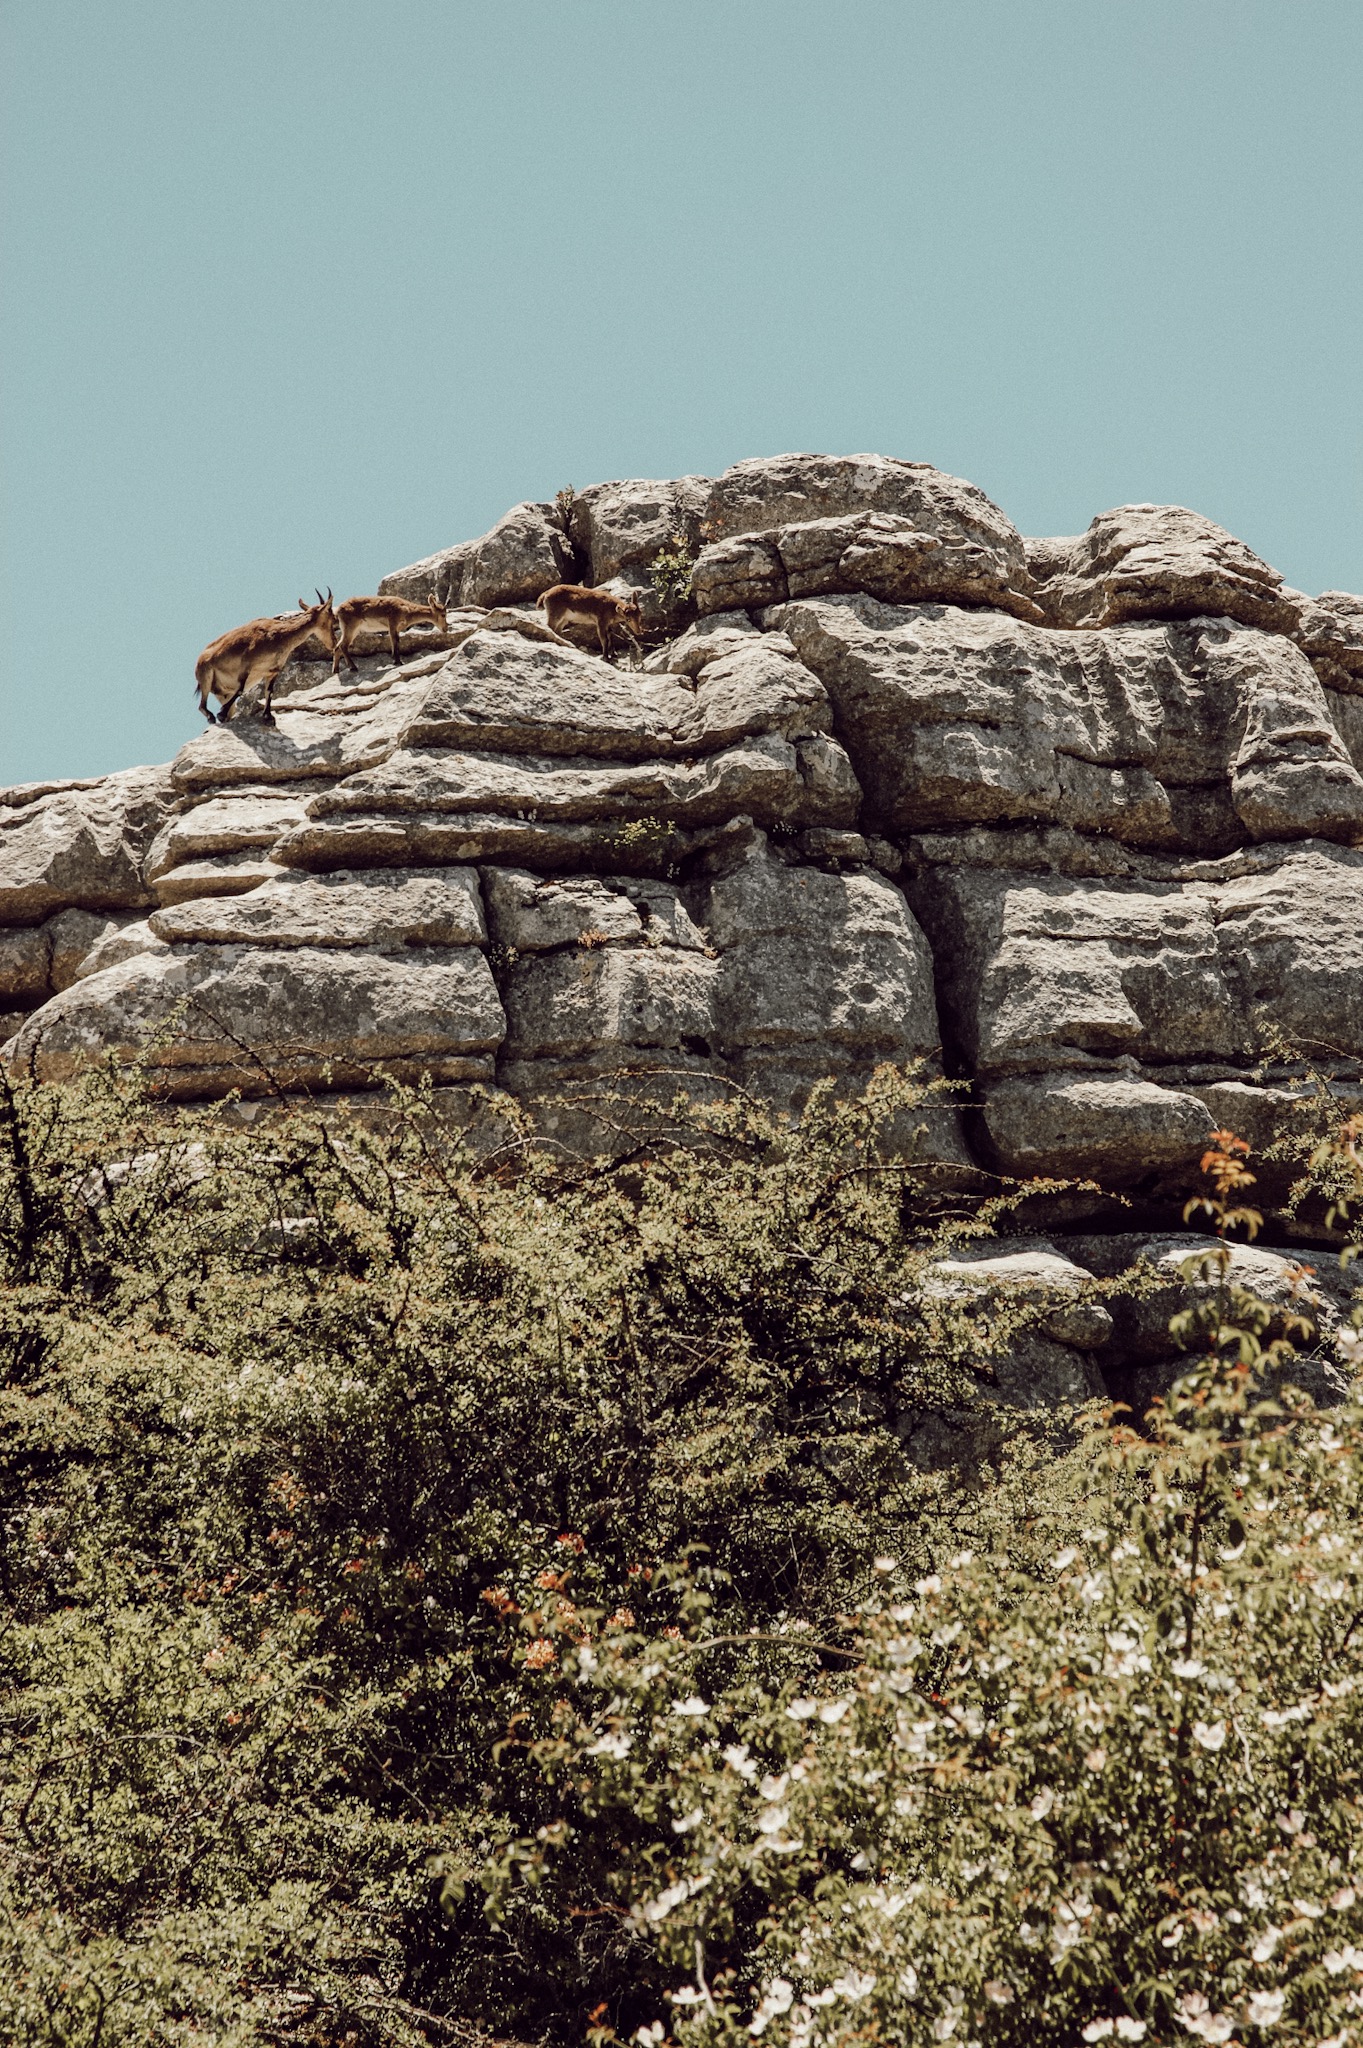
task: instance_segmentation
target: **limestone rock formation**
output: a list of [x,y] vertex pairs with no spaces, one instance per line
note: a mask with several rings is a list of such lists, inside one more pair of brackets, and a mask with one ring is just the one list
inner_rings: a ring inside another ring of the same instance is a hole
[[[717,479],[627,480],[516,507],[489,532],[384,577],[383,590],[445,599],[447,633],[415,636],[403,661],[363,652],[354,678],[303,660],[280,679],[274,729],[244,710],[190,740],[168,767],[0,792],[0,1028],[9,1061],[58,1078],[96,1051],[147,1055],[166,1094],[186,1100],[296,1086],[354,1092],[392,1073],[503,1090],[538,1108],[564,1144],[614,1144],[601,1096],[752,1087],[791,1105],[823,1074],[855,1089],[879,1062],[919,1059],[967,1085],[919,1139],[958,1170],[1091,1177],[1152,1202],[1178,1203],[1212,1127],[1266,1135],[1311,1058],[1344,1104],[1363,1098],[1363,598],[1299,593],[1225,530],[1185,509],[1137,504],[1102,514],[1077,538],[1026,540],[980,491],[925,464],[868,456],[794,455],[739,463]],[[651,646],[641,668],[613,664],[549,631],[533,599],[561,579],[643,594]],[[693,560],[691,592],[679,607],[651,588],[649,568],[662,550]]]

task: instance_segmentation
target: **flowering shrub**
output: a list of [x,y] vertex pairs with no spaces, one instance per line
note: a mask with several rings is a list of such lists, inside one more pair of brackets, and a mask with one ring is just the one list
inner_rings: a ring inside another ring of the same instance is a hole
[[[394,1095],[379,1129],[297,1110],[237,1128],[219,1112],[166,1112],[102,1069],[68,1090],[0,1085],[0,2034],[26,2048],[413,2047],[474,2032],[580,2041],[587,2018],[625,2035],[952,2030],[963,2043],[1030,2027],[1238,2030],[1347,2026],[1363,1940],[1352,1912],[1355,1414],[1255,1402],[1253,1373],[1290,1355],[1221,1271],[1189,1333],[1224,1359],[1149,1437],[980,1405],[995,1360],[1055,1304],[943,1293],[935,1263],[1000,1216],[944,1195],[899,1145],[925,1095],[921,1079],[883,1074],[861,1104],[816,1099],[794,1128],[743,1102],[675,1118],[706,1145],[565,1170],[517,1139],[499,1161],[474,1162],[427,1102]],[[969,1483],[912,1468],[895,1429],[900,1411],[994,1417]]]
[[[908,1583],[891,1557],[878,1561],[885,1591],[847,1617],[856,1634],[786,1683],[723,1668],[743,1646],[709,1627],[707,1589],[688,1584],[686,1641],[604,1638],[568,1647],[531,1754],[560,1803],[537,1837],[509,1843],[483,1873],[492,1915],[505,1915],[527,1883],[569,1913],[590,1893],[663,1965],[658,2011],[633,2029],[636,2041],[711,2048],[753,2038],[794,2048],[875,2040],[985,2048],[1053,2040],[1345,2043],[1363,2036],[1363,1404],[1320,1415],[1302,1397],[1260,1398],[1259,1377],[1291,1354],[1285,1339],[1262,1342],[1271,1312],[1230,1283],[1216,1247],[1193,1265],[1222,1279],[1183,1324],[1207,1346],[1201,1362],[1153,1412],[1147,1435],[1103,1417],[1089,1419],[1090,1521],[1054,1552],[1040,1575],[966,1552]],[[1220,1132],[1205,1160],[1217,1227],[1255,1229],[1243,1144]],[[603,2010],[597,2039],[616,2032]]]
[[689,1641],[563,1646],[568,1694],[535,1752],[564,1802],[553,1827],[505,1852],[487,1874],[494,1913],[531,1870],[543,1886],[571,1867],[574,1835],[623,1810],[648,1826],[631,1854],[604,1857],[607,1894],[670,1972],[650,2038],[709,2044],[759,2037],[795,2047],[884,2037],[905,2042],[1087,2040],[1319,2041],[1363,2029],[1363,1547],[1358,1532],[1363,1410],[1305,1417],[1256,1400],[1248,1367],[1208,1367],[1182,1383],[1145,1440],[1128,1431],[1095,1431],[1090,1448],[1108,1497],[1107,1515],[1052,1555],[1047,1583],[965,1554],[908,1586],[887,1568],[885,1596],[857,1609],[857,1665],[781,1686],[712,1683],[700,1596]]

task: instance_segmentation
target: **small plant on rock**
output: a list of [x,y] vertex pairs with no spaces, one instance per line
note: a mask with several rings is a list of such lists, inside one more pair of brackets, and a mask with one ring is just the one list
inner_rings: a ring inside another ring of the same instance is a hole
[[694,553],[684,535],[673,534],[669,546],[659,551],[649,565],[648,574],[651,585],[670,624],[679,623],[691,593]]

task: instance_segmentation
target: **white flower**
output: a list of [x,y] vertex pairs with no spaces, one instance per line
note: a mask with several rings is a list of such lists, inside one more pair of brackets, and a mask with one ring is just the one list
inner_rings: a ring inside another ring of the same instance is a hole
[[942,1583],[939,1576],[931,1575],[916,1582],[915,1591],[921,1599],[940,1592]]
[[1340,1328],[1335,1335],[1335,1346],[1342,1360],[1349,1366],[1363,1366],[1363,1329],[1353,1328]]
[[1103,2017],[1091,2021],[1083,2027],[1081,2037],[1086,2043],[1094,2043],[1112,2036],[1115,2031],[1115,2020],[1109,2017]]
[[832,1989],[840,1996],[851,2002],[858,2002],[873,1990],[877,1981],[874,1975],[853,1970],[833,1984]]
[[790,1772],[785,1772],[777,1776],[769,1774],[763,1778],[759,1789],[763,1798],[768,1801],[777,1801],[784,1795],[790,1781]]
[[675,1906],[685,1902],[688,1895],[688,1888],[685,1882],[680,1882],[666,1889],[651,1900],[644,1903],[642,1911],[645,1920],[652,1923],[661,1922]]
[[1218,1720],[1210,1723],[1196,1720],[1193,1727],[1193,1735],[1198,1744],[1209,1751],[1219,1751],[1224,1743],[1226,1735],[1226,1724],[1224,1720]]
[[952,1557],[950,1563],[952,1568],[958,1570],[968,1567],[974,1560],[974,1553],[967,1550]]
[[1204,1994],[1191,1991],[1183,1997],[1177,2010],[1186,2030],[1213,2044],[1226,2042],[1233,2032],[1234,2022],[1230,2015],[1213,2013]]
[[1117,2017],[1116,2030],[1119,2039],[1134,2042],[1142,2040],[1147,2032],[1147,2024],[1143,2022],[1126,2015]]
[[900,1974],[898,1985],[899,1991],[906,1998],[912,1999],[916,1994],[919,1984],[918,1974],[913,1965],[907,1963]]
[[1331,1909],[1338,1911],[1345,1911],[1354,1904],[1356,1895],[1353,1886],[1346,1886],[1341,1888],[1333,1894],[1329,1902]]
[[1269,1961],[1274,1953],[1281,1937],[1281,1929],[1275,1925],[1269,1925],[1260,1934],[1252,1946],[1251,1955],[1253,1960],[1260,1963]]
[[798,1699],[790,1702],[786,1710],[787,1716],[797,1721],[811,1720],[818,1711],[818,1702],[813,1700]]
[[983,1986],[984,1997],[991,2003],[1002,2006],[1011,2003],[1014,1998],[1014,1991],[1010,1985],[1000,1980],[987,1980]]
[[1043,1787],[1032,1800],[1029,1810],[1031,1817],[1037,1820],[1044,1820],[1054,1807],[1056,1795],[1052,1787]]
[[1051,1561],[1052,1570],[1063,1571],[1074,1563],[1079,1554],[1077,1550],[1072,1547],[1067,1547],[1059,1552]]
[[683,1817],[672,1821],[671,1826],[674,1834],[683,1835],[692,1831],[701,1824],[704,1817],[701,1809],[694,1809]]
[[896,1569],[898,1561],[895,1557],[886,1555],[876,1557],[873,1561],[873,1569],[880,1574],[887,1574],[892,1572]]
[[822,1724],[831,1726],[836,1725],[842,1720],[853,1704],[851,1698],[844,1698],[837,1701],[826,1703],[819,1708],[818,1719]]
[[1292,1902],[1294,1910],[1301,1916],[1308,1919],[1322,1918],[1326,1909],[1317,1903],[1296,1897]]
[[699,1696],[694,1695],[683,1701],[673,1701],[671,1710],[674,1715],[699,1718],[705,1716],[710,1711],[709,1703]]
[[770,1807],[762,1813],[757,1824],[759,1832],[766,1835],[780,1834],[785,1828],[789,1818],[789,1808],[783,1805]]
[[659,2044],[665,2039],[666,2029],[663,2022],[656,2020],[650,2024],[638,2028],[632,2038],[643,2048],[654,2048],[654,2044]]
[[1170,1667],[1173,1674],[1182,1679],[1195,1679],[1203,1674],[1205,1667],[1199,1659],[1190,1657],[1173,1660]]
[[778,1976],[769,1982],[748,2029],[751,2036],[760,2036],[772,2018],[789,2010],[794,1996],[794,1988],[788,1980]]
[[1280,1990],[1252,1992],[1248,2002],[1248,2022],[1254,2026],[1269,2027],[1275,2025],[1281,2019],[1285,2002],[1284,1993]]
[[748,1743],[728,1745],[722,1753],[725,1762],[743,1779],[750,1781],[756,1776],[757,1765],[751,1760]]
[[622,1731],[603,1735],[585,1751],[588,1756],[597,1756],[602,1755],[620,1759],[628,1754],[633,1745],[633,1736]]

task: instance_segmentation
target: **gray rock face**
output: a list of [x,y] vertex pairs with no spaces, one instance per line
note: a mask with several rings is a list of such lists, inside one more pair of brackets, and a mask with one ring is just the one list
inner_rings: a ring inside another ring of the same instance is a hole
[[376,952],[205,945],[141,954],[82,979],[28,1018],[8,1049],[15,1064],[51,1081],[67,1078],[92,1054],[111,1050],[128,1059],[143,1057],[161,1090],[173,1099],[212,1097],[238,1087],[248,1096],[271,1093],[276,1086],[373,1086],[379,1064],[397,1076],[425,1073],[442,1082],[492,1078],[494,1053],[505,1032],[505,1016],[483,953],[473,947],[394,956]]
[[[446,627],[400,662],[363,650],[353,678],[306,659],[281,678],[273,729],[251,711],[192,738],[170,768],[0,792],[0,1021],[8,1056],[58,1079],[98,1050],[147,1057],[170,1095],[377,1085],[381,1068],[456,1084],[483,1078],[533,1104],[561,1144],[619,1143],[615,1089],[662,1117],[674,1094],[746,1086],[793,1107],[821,1077],[859,1089],[881,1062],[921,1062],[969,1084],[969,1115],[933,1107],[905,1137],[956,1169],[1093,1178],[1176,1213],[1211,1128],[1230,1126],[1261,1146],[1301,1092],[1300,1055],[1315,1058],[1343,1108],[1363,1097],[1363,598],[1301,594],[1223,528],[1178,507],[1119,507],[1077,536],[1026,541],[982,492],[927,465],[869,456],[790,455],[741,463],[714,479],[624,480],[514,509],[489,532],[385,577],[383,590],[446,600]],[[614,665],[557,638],[533,603],[560,579],[640,591],[654,625],[641,666]],[[1086,1280],[1041,1332],[1003,1400],[1082,1398],[1104,1347]],[[668,639],[647,582],[654,557],[679,542],[696,557],[689,625]],[[1066,1255],[1039,1241],[951,1284],[1055,1284]]]
[[22,792],[6,792],[20,801],[0,804],[0,924],[32,925],[63,909],[120,910],[142,908],[151,902],[140,867],[172,797],[164,769],[134,769],[86,786],[65,788],[22,801]]
[[768,534],[739,536],[706,546],[697,559],[693,576],[694,599],[701,615],[741,608],[762,608],[794,598],[861,591],[889,603],[947,601],[984,604],[1038,622],[1045,616],[1031,598],[1010,586],[1019,569],[1001,551],[972,540],[944,540],[894,513],[865,512],[776,529]]
[[1220,852],[1253,839],[1325,835],[1351,840],[1363,834],[1363,780],[1334,724],[1319,679],[1295,646],[1283,638],[1217,621],[1066,632],[1028,625],[995,611],[886,606],[864,596],[778,606],[763,617],[791,638],[802,660],[823,682],[879,828],[897,833],[978,822],[1046,821],[1145,847]]
[[287,871],[241,895],[187,901],[157,912],[147,923],[154,936],[172,943],[248,944],[289,947],[370,947],[385,951],[404,946],[447,946],[479,943],[486,938],[476,875],[463,868],[443,870],[381,870],[311,875]]
[[678,543],[694,552],[699,536],[710,480],[698,476],[669,481],[632,480],[596,485],[574,496],[566,527],[584,572],[581,579],[598,587],[610,585],[638,590],[647,603],[652,595],[647,573],[658,553],[672,550]]
[[959,543],[974,543],[1003,556],[1017,573],[1026,574],[1024,542],[1007,517],[976,487],[924,464],[868,455],[838,457],[810,454],[796,454],[738,462],[712,483],[705,502],[700,531],[708,543],[867,512],[897,515],[917,530]]
[[461,606],[493,607],[531,601],[560,580],[581,581],[570,542],[553,505],[523,502],[505,515],[488,533],[381,578],[379,593],[421,601],[436,595],[450,608]]
[[1063,625],[1100,627],[1140,618],[1227,617],[1278,632],[1292,632],[1297,613],[1278,573],[1219,525],[1181,507],[1131,504],[1097,516],[1037,595],[1051,618]]

